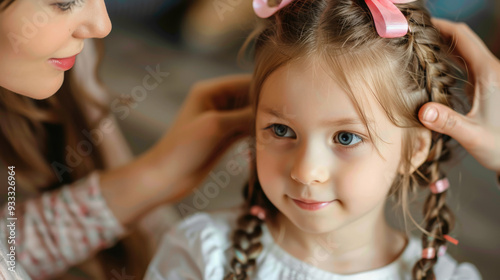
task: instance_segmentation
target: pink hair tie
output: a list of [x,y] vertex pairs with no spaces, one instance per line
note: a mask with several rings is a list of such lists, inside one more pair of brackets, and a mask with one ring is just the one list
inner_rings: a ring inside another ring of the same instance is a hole
[[455,245],[458,245],[459,241],[456,239],[448,235],[444,235],[444,238],[449,242]]
[[430,189],[433,194],[437,194],[441,193],[445,191],[449,188],[449,181],[446,177],[444,178],[432,183],[430,186]]
[[445,255],[445,254],[447,250],[447,246],[445,245],[441,245],[439,248],[438,252],[438,256],[440,257],[444,255]]
[[253,206],[252,206],[250,210],[250,214],[257,217],[261,220],[265,220],[266,216],[266,212],[265,211],[262,207],[255,205]]
[[[393,4],[409,3],[417,0],[365,0],[365,1],[373,16],[377,33],[384,38],[393,38],[405,36],[408,31],[408,23],[403,13]],[[253,7],[256,14],[262,18],[267,18],[271,16],[281,9],[290,4],[294,0],[283,0],[277,7],[270,7],[268,4],[268,0],[253,0]]]
[[427,259],[433,259],[435,256],[435,249],[432,247],[427,248],[423,249],[422,254],[422,258]]

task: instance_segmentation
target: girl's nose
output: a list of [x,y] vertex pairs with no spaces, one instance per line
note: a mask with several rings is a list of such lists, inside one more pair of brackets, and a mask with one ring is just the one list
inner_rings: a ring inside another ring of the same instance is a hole
[[330,174],[327,157],[329,156],[328,149],[320,147],[320,145],[311,145],[305,146],[305,145],[297,151],[297,156],[292,160],[294,160],[291,172],[291,178],[301,184],[306,185],[322,184],[330,179]]
[[74,37],[85,39],[90,38],[103,38],[107,36],[110,32],[112,27],[110,19],[105,6],[104,0],[98,0],[96,1],[87,1],[86,4],[85,10],[82,15],[82,21],[80,25],[76,28],[73,34]]

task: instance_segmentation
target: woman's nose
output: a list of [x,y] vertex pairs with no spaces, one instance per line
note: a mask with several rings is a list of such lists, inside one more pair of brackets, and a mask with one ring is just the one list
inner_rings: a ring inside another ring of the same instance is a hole
[[320,147],[320,145],[309,145],[300,148],[297,152],[297,156],[292,160],[294,160],[291,172],[291,178],[303,185],[311,185],[324,183],[330,179],[330,174],[327,157],[328,157],[328,149]]
[[112,26],[110,19],[105,6],[104,0],[98,0],[96,1],[87,1],[84,13],[82,15],[82,21],[80,25],[76,28],[73,34],[74,37],[85,39],[90,38],[104,38],[110,33]]

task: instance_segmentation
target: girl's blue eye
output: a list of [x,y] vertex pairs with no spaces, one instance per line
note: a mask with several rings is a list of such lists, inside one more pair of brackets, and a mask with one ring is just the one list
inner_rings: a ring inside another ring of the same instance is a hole
[[285,137],[287,138],[294,137],[296,136],[292,129],[285,125],[279,124],[273,124],[272,127],[274,132],[276,136],[281,137]]
[[[355,134],[347,132],[342,132],[337,135],[336,140],[342,145],[347,146],[351,146],[356,144],[362,141],[361,137]],[[354,144],[353,142],[354,140]]]
[[62,11],[67,11],[72,9],[75,5],[79,4],[85,0],[71,0],[73,1],[61,2],[55,3],[56,6]]

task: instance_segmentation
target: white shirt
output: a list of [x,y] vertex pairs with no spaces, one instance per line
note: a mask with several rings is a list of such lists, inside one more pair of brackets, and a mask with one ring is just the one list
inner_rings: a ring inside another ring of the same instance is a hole
[[[229,269],[229,262],[232,258],[231,238],[239,213],[235,208],[221,211],[209,213],[198,213],[185,219],[164,236],[161,244],[153,260],[149,266],[145,279],[151,280],[170,279],[168,280],[187,279],[191,280],[198,279],[222,280]],[[264,248],[257,260],[257,269],[252,278],[270,280],[276,279],[297,280],[375,280],[411,279],[411,271],[415,263],[420,259],[422,251],[420,239],[412,237],[404,251],[397,260],[383,267],[374,270],[348,275],[337,274],[319,269],[292,256],[275,243],[265,224],[261,241]],[[474,265],[467,263],[458,264],[450,255],[446,254],[439,258],[433,269],[437,280],[480,280],[481,276]]]

